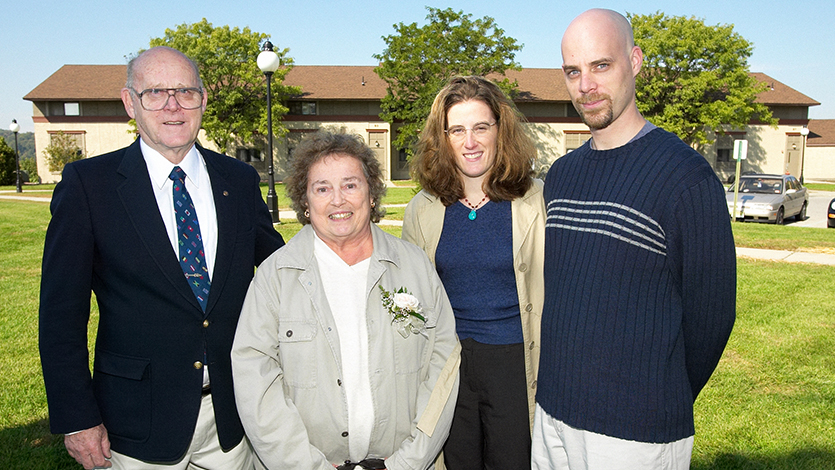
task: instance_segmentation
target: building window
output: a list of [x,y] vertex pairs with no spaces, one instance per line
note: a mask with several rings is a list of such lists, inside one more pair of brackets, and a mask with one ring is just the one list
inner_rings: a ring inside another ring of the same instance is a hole
[[307,102],[293,101],[288,103],[288,115],[316,115],[316,102]]
[[736,139],[745,139],[745,133],[733,132],[729,132],[724,135],[718,135],[715,142],[716,154],[716,164],[729,163],[734,161],[733,156],[734,143]]
[[573,105],[569,103],[569,104],[566,105],[566,113],[567,117],[580,117],[580,116],[576,109]]
[[236,151],[236,158],[241,161],[246,162],[262,161],[261,155],[261,151],[259,149],[249,148],[238,148]]
[[572,133],[566,133],[566,148],[565,152],[566,154],[580,147],[591,138],[591,134],[588,132],[574,132]]
[[48,131],[50,139],[50,146],[59,146],[61,147],[72,146],[76,147],[75,151],[79,157],[86,154],[85,131]]
[[64,116],[80,116],[80,104],[76,102],[70,103],[72,102],[64,103]]
[[286,137],[286,146],[287,152],[286,161],[288,162],[292,159],[293,153],[295,149],[299,144],[304,136],[312,132],[318,131],[318,129],[306,129],[302,130],[298,129],[290,129]]

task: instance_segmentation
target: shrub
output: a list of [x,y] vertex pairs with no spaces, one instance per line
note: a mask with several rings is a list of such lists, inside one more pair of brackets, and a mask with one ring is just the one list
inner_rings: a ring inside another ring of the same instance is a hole
[[85,158],[84,153],[73,136],[60,131],[51,136],[51,141],[49,146],[45,148],[46,160],[48,167],[51,172],[62,172],[65,165],[71,162]]
[[15,184],[16,180],[15,169],[16,169],[15,160],[15,154],[14,149],[11,148],[1,136],[0,138],[0,185],[8,185]]

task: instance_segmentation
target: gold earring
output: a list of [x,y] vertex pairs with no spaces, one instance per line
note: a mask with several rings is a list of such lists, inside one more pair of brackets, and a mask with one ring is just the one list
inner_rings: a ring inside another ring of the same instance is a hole
[[373,200],[371,203],[371,208],[373,208],[377,205],[376,204]]
[[310,214],[309,215],[309,210],[306,209],[304,212],[304,216],[307,218],[309,218]]

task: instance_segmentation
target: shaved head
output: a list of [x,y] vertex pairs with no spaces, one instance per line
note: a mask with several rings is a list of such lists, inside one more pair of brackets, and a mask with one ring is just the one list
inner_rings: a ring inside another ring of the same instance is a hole
[[563,49],[563,58],[565,62],[565,42],[587,39],[591,36],[597,40],[602,36],[608,37],[609,41],[617,41],[628,56],[634,44],[634,37],[630,23],[625,17],[616,11],[605,9],[591,9],[581,14],[570,23],[562,39]]
[[571,22],[562,38],[561,49],[563,62],[562,66],[567,88],[574,106],[584,123],[590,128],[597,149],[611,148],[624,144],[641,129],[645,121],[638,111],[635,99],[635,81],[643,62],[643,53],[634,43],[631,25],[622,14],[606,9],[592,9],[581,14]]

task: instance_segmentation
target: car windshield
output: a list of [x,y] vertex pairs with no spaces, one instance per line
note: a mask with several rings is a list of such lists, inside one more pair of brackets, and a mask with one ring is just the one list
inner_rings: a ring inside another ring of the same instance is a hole
[[[783,184],[781,179],[769,178],[744,178],[740,180],[739,192],[745,193],[781,194]],[[733,192],[733,185],[731,185],[728,192]]]

